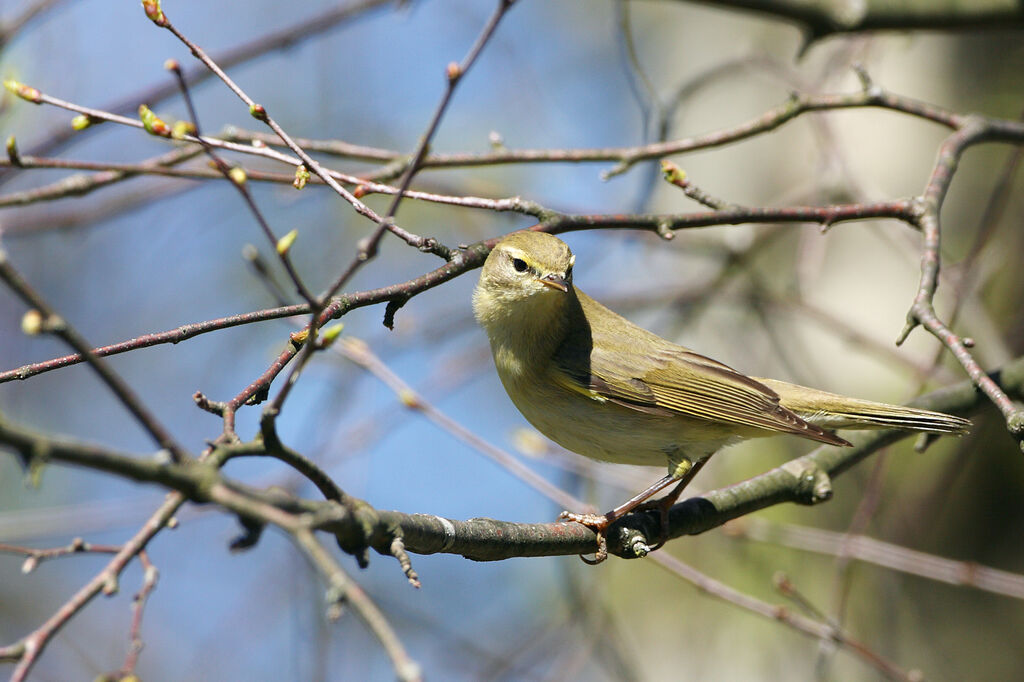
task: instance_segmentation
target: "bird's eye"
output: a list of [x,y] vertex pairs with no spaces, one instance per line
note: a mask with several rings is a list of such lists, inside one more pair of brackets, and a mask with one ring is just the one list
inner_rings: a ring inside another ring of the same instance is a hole
[[518,272],[525,272],[528,268],[527,263],[523,260],[519,258],[514,258],[512,262],[514,269]]

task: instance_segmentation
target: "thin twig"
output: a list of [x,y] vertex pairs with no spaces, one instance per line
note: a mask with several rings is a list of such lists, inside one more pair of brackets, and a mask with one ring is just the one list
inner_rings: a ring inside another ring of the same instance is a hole
[[729,535],[825,555],[852,559],[947,584],[974,588],[1007,597],[1024,600],[1024,575],[1008,572],[971,562],[954,560],[915,550],[859,534],[840,533],[818,528],[768,521],[755,517],[748,517],[726,526]]
[[346,358],[367,370],[387,385],[396,395],[403,406],[419,412],[436,425],[494,461],[500,466],[563,508],[573,510],[589,510],[590,506],[554,485],[528,468],[512,455],[481,438],[455,420],[445,414],[416,392],[377,357],[364,342],[350,336],[341,340],[335,347]]
[[132,618],[129,636],[129,650],[120,671],[120,680],[134,673],[138,660],[144,645],[141,635],[141,626],[146,603],[156,586],[159,574],[156,568],[149,559],[147,553],[143,550],[138,554],[144,577],[142,586],[132,599]]
[[122,378],[105,362],[91,350],[91,346],[66,319],[58,315],[42,297],[24,279],[9,261],[6,251],[0,248],[0,277],[15,294],[30,307],[22,326],[30,333],[50,333],[60,338],[86,361],[124,406],[150,435],[157,444],[176,463],[190,458],[186,450],[181,447]]
[[[398,192],[392,201],[385,217],[372,234],[360,240],[356,256],[327,289],[326,295],[331,296],[338,292],[362,266],[376,255],[379,243],[385,231],[391,225],[404,193],[408,189],[413,178],[420,168],[429,146],[458,84],[474,63],[486,44],[493,35],[498,24],[515,0],[498,0],[497,6],[469,52],[460,64],[450,63],[446,71],[447,81],[445,90],[409,164],[403,173]],[[419,247],[452,261],[457,257],[457,253],[440,244],[432,238],[422,242]]]
[[795,613],[784,607],[768,603],[733,588],[697,570],[665,552],[658,552],[651,556],[657,565],[692,584],[699,590],[704,593],[767,619],[779,622],[799,633],[821,640],[828,640],[843,648],[878,670],[888,678],[910,682],[920,680],[920,674],[915,671],[905,671],[872,650],[865,644],[852,638],[844,632],[829,625]]
[[[379,9],[389,4],[399,4],[394,0],[356,0],[330,7],[316,15],[262,35],[219,53],[214,59],[226,69],[249,61],[271,52],[289,49],[298,43],[334,29],[348,20],[356,19],[372,10]],[[126,114],[136,110],[140,102],[157,103],[177,93],[178,87],[163,80],[159,83],[149,88],[131,93],[123,98],[104,105],[100,109],[117,114]],[[81,136],[80,132],[63,125],[51,129],[38,137],[44,141],[28,151],[33,154],[47,154],[64,145],[70,140]],[[185,77],[190,86],[195,86],[213,75],[206,67],[198,64],[196,68],[186,69]]]
[[[168,19],[166,13],[160,10],[157,18],[151,17],[156,25],[166,29],[188,47],[194,56],[198,59],[246,104],[252,116],[268,125],[274,132],[299,158],[305,167],[320,178],[354,208],[356,212],[378,224],[378,231],[388,229],[411,245],[423,248],[427,244],[427,240],[407,232],[386,219],[379,216],[350,192],[339,184],[320,164],[301,148],[267,112],[265,108],[254,100],[233,81],[219,65],[196,44],[175,27]],[[335,289],[322,298],[329,297]]]
[[45,648],[56,634],[97,595],[105,591],[110,592],[116,591],[118,578],[129,562],[143,550],[150,539],[166,526],[187,498],[179,492],[171,492],[162,504],[133,537],[128,540],[106,566],[69,599],[49,618],[35,630],[11,645],[0,648],[0,661],[18,661],[11,678],[12,682],[21,682],[25,680]]
[[921,197],[916,222],[924,236],[924,244],[921,257],[921,275],[918,290],[907,316],[907,322],[897,339],[897,344],[901,344],[916,326],[922,325],[950,351],[978,387],[1004,415],[1008,430],[1024,451],[1024,409],[1014,404],[990,377],[984,371],[968,350],[969,343],[952,331],[937,315],[933,302],[939,280],[940,261],[941,209],[961,158],[967,149],[982,142],[994,140],[1024,142],[1024,134],[1018,136],[1014,126],[993,122],[980,117],[968,117],[955,133],[941,145],[935,165]]
[[245,176],[233,175],[231,167],[213,151],[212,147],[204,141],[197,113],[187,83],[177,62],[172,60],[167,66],[178,82],[197,138],[208,156],[212,159],[217,169],[222,175],[239,193],[277,254],[285,270],[300,296],[315,310],[322,305],[307,288],[291,261],[289,250],[281,247],[281,242],[274,232],[258,207],[251,193],[246,186]]

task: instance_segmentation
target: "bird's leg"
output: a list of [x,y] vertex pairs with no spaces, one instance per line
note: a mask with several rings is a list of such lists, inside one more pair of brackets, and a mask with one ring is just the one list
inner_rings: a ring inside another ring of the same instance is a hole
[[[598,537],[598,547],[593,560],[582,558],[588,564],[600,563],[607,558],[607,548],[606,531],[612,523],[644,504],[652,497],[677,481],[681,484],[666,498],[676,499],[699,468],[701,463],[694,465],[689,459],[685,459],[674,470],[647,488],[617,507],[602,515],[586,514],[578,514],[564,511],[559,515],[559,519],[579,523],[594,530]],[[667,509],[663,515],[663,535],[667,534]],[[658,546],[664,543],[664,539]]]
[[678,484],[670,493],[661,499],[648,501],[640,505],[640,509],[655,508],[659,511],[661,534],[658,542],[648,551],[654,551],[662,547],[668,539],[669,523],[669,511],[679,498],[683,491],[701,469],[708,458],[702,459],[696,462],[684,458],[680,464],[674,469],[673,474],[678,474]]

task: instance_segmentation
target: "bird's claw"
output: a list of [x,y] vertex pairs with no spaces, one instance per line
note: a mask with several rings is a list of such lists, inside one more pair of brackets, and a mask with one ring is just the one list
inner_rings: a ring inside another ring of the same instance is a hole
[[611,523],[606,515],[586,514],[581,514],[564,511],[558,516],[560,520],[578,523],[594,530],[597,536],[597,549],[592,560],[581,554],[580,559],[589,565],[596,565],[606,560],[608,556],[606,532]]

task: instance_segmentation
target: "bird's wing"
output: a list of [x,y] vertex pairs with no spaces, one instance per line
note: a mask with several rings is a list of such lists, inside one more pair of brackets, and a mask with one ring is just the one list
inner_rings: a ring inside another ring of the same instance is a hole
[[564,387],[590,396],[596,400],[610,401],[632,409],[653,414],[678,415],[715,422],[723,422],[798,435],[834,445],[849,445],[846,441],[823,429],[806,422],[794,413],[780,405],[778,394],[767,386],[721,363],[671,343],[631,323],[582,294],[581,299],[588,318],[600,324],[590,324],[585,335],[571,334],[553,358]]

